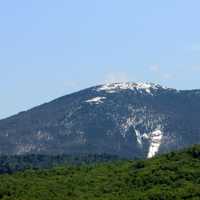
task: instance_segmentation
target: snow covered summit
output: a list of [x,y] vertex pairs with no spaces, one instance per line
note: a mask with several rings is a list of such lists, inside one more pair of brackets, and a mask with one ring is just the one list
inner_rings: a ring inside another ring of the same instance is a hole
[[157,84],[149,83],[138,83],[126,82],[122,82],[120,83],[110,83],[103,85],[99,86],[97,89],[97,91],[104,91],[108,93],[113,93],[117,92],[121,90],[132,90],[143,91],[147,93],[152,94],[153,91],[160,89],[168,89]]

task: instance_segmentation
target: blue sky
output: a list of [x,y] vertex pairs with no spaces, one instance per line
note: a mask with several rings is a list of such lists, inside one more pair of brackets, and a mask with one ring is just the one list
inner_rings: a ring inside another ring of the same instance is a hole
[[199,24],[200,14],[199,10],[200,6],[200,0],[168,0],[164,1],[158,0],[74,0],[8,0],[0,2],[0,76],[1,104],[0,119],[45,102],[80,89],[105,82],[118,81],[136,81],[153,82],[180,89],[200,88],[200,28]]

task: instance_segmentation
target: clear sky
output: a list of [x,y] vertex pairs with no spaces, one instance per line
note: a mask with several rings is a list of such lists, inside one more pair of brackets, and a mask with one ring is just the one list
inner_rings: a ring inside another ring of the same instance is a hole
[[153,82],[179,89],[185,89],[200,88],[200,0],[79,0],[6,0],[0,2],[0,88],[1,92],[0,101],[0,119],[66,94],[104,82],[131,81]]

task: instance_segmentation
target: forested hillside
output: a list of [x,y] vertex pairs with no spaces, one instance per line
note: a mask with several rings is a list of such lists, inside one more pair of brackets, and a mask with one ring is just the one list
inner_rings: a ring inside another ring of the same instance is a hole
[[58,166],[59,165],[75,165],[92,164],[106,162],[110,162],[121,159],[117,156],[105,154],[89,154],[69,155],[42,155],[28,154],[26,155],[0,156],[0,174],[4,174],[6,173],[10,174],[14,173],[18,171],[23,171],[29,169],[47,169]]
[[0,176],[0,199],[5,200],[87,200],[129,200],[160,200],[189,199],[196,200],[200,199],[200,146],[196,146],[182,151],[178,153],[174,152],[147,160],[131,161],[115,161],[111,163],[102,163],[90,165],[69,166],[64,166],[47,170],[28,170],[24,172],[20,172],[10,175],[5,174]]

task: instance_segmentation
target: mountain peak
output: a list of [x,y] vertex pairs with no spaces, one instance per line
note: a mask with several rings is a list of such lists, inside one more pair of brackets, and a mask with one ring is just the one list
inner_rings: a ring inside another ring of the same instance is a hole
[[114,93],[120,90],[136,90],[143,91],[150,94],[154,91],[160,89],[168,89],[160,85],[152,83],[144,83],[140,82],[136,83],[132,82],[120,82],[118,83],[110,83],[102,85],[97,88],[97,91],[104,91],[110,93]]

